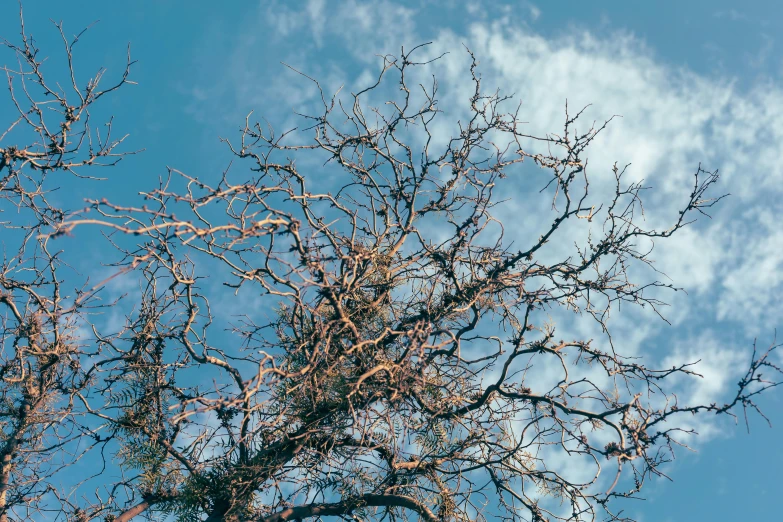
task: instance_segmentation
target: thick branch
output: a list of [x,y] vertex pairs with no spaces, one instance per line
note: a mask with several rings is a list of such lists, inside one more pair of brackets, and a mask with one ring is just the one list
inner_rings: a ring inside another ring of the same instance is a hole
[[148,509],[153,505],[154,501],[150,500],[143,500],[143,501],[130,508],[114,519],[114,522],[128,522]]
[[345,500],[337,503],[320,503],[291,507],[260,520],[260,522],[283,522],[291,520],[304,519],[319,516],[338,516],[346,514],[358,508],[367,506],[374,507],[402,507],[416,512],[424,520],[431,522],[437,522],[438,518],[430,509],[413,498],[401,495],[381,494],[368,494],[357,498]]

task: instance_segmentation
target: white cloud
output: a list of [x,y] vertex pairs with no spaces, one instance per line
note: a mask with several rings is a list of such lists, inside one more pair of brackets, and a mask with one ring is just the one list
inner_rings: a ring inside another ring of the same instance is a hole
[[530,13],[530,16],[533,21],[538,20],[538,19],[541,15],[541,11],[538,7],[531,3],[527,3],[529,4],[527,6]]
[[717,307],[718,320],[740,322],[752,331],[757,332],[760,324],[771,318],[783,317],[783,305],[778,298],[783,281],[783,233],[780,227],[780,206],[776,204],[774,208],[753,207],[738,221],[729,225],[724,233],[726,239],[722,242],[725,249],[726,262],[722,269],[721,285]]
[[[325,16],[310,30],[322,34],[334,54],[348,55],[363,62],[376,62],[379,51],[392,53],[433,38],[428,54],[451,53],[427,70],[439,79],[441,108],[449,111],[437,129],[444,141],[452,131],[451,122],[462,115],[470,89],[463,43],[472,49],[480,61],[484,89],[491,90],[498,86],[522,99],[522,115],[533,135],[561,129],[566,99],[573,110],[591,103],[584,123],[619,115],[588,153],[592,176],[591,191],[607,193],[613,182],[609,167],[615,162],[631,164],[626,181],[642,180],[654,189],[646,193],[646,225],[660,228],[672,222],[690,190],[697,165],[720,169],[722,179],[713,194],[732,193],[715,210],[713,219],[704,219],[673,238],[655,245],[656,268],[668,275],[675,286],[683,286],[691,295],[685,299],[674,295],[676,307],[667,311],[676,326],[692,321],[712,323],[719,321],[745,329],[746,334],[772,331],[783,311],[774,298],[783,288],[780,264],[783,260],[783,235],[774,225],[783,197],[783,163],[778,158],[783,141],[783,88],[768,82],[742,91],[732,77],[710,77],[664,63],[638,38],[621,30],[600,35],[572,29],[568,36],[549,39],[531,30],[518,13],[509,12],[493,21],[477,14],[471,26],[459,30],[437,25],[439,20],[419,15],[419,11],[384,2],[373,4],[346,2],[317,11]],[[520,244],[546,210],[528,186],[517,180],[518,194],[503,214],[514,217]],[[303,27],[311,14],[286,11],[290,20],[280,31],[296,23]],[[636,318],[616,317],[614,327],[631,332]],[[375,74],[377,63],[357,76],[363,85]],[[586,230],[576,227],[568,233],[577,237]],[[568,245],[554,251],[552,255],[565,255]],[[534,19],[537,12],[533,4],[527,4]],[[347,92],[358,86],[348,84]]]
[[734,9],[729,9],[727,10],[721,10],[714,13],[713,12],[713,16],[717,18],[726,18],[732,21],[744,21],[748,20],[747,14],[738,11]]
[[322,43],[322,39],[326,15],[325,11],[326,5],[326,0],[308,0],[306,9],[310,18],[314,41],[320,46]]
[[[747,93],[739,92],[730,79],[707,78],[657,62],[641,43],[627,34],[601,40],[588,33],[555,41],[501,24],[474,24],[466,38],[445,31],[435,43],[436,48],[455,48],[463,39],[483,61],[481,67],[487,85],[498,85],[513,89],[523,101],[523,112],[533,132],[543,133],[561,124],[565,99],[574,108],[593,102],[588,117],[602,119],[615,114],[622,115],[594,145],[589,157],[594,184],[602,185],[613,162],[630,163],[629,180],[644,179],[654,190],[647,193],[647,223],[654,227],[672,221],[689,190],[693,171],[700,162],[708,168],[721,168],[722,179],[714,194],[729,192],[733,195],[716,209],[714,220],[705,220],[669,241],[660,242],[655,251],[656,266],[671,277],[674,283],[703,294],[702,299],[690,299],[690,306],[712,307],[708,294],[720,302],[741,298],[742,307],[756,325],[771,328],[780,316],[771,299],[781,288],[783,279],[777,275],[783,236],[775,230],[774,217],[779,212],[783,173],[778,156],[783,140],[783,91],[776,85],[759,86]],[[445,66],[446,85],[456,85],[464,75],[464,67]],[[729,318],[722,305],[713,317],[721,320]],[[762,207],[767,209],[763,214],[741,210]]]
[[[668,368],[687,363],[698,363],[689,368],[703,376],[702,378],[691,376],[680,375],[671,380],[677,387],[678,407],[685,407],[715,403],[722,404],[731,399],[736,390],[735,385],[745,370],[749,361],[749,355],[724,342],[716,332],[705,331],[701,335],[678,342],[674,346],[669,356],[662,361],[661,368]],[[720,425],[713,417],[695,416],[685,413],[682,418],[677,418],[674,422],[684,429],[694,429],[702,439],[721,435]]]
[[[384,2],[373,4],[350,1],[335,5],[312,1],[306,11],[278,10],[272,25],[281,36],[308,28],[320,50],[299,47],[292,52],[298,64],[309,64],[308,74],[321,78],[316,71],[327,72],[335,79],[356,78],[345,86],[348,93],[368,84],[378,72],[378,53],[394,53],[432,39],[429,55],[451,52],[425,72],[439,78],[440,108],[449,111],[436,127],[442,141],[447,139],[470,93],[463,42],[476,53],[486,91],[498,86],[522,99],[522,117],[532,135],[561,130],[566,99],[573,110],[592,103],[584,119],[586,124],[620,114],[588,152],[594,194],[607,194],[612,187],[611,164],[631,164],[626,181],[642,180],[654,189],[646,193],[646,225],[659,228],[672,222],[692,187],[693,174],[700,163],[707,169],[719,168],[723,177],[713,194],[732,193],[714,212],[713,220],[704,218],[672,239],[658,243],[653,254],[657,269],[667,274],[674,285],[688,289],[690,296],[670,295],[676,306],[666,312],[675,326],[667,335],[645,315],[624,312],[613,319],[615,339],[625,354],[659,357],[662,350],[650,350],[650,342],[686,337],[690,343],[676,344],[662,365],[703,358],[699,369],[706,378],[678,381],[682,402],[719,400],[747,360],[745,346],[736,349],[714,332],[696,338],[688,332],[720,320],[722,329],[739,328],[746,333],[771,333],[783,310],[774,298],[783,288],[780,265],[783,260],[783,233],[777,230],[776,219],[783,207],[783,164],[778,157],[783,144],[783,88],[770,82],[742,90],[734,78],[706,76],[662,62],[638,37],[619,31],[597,34],[572,29],[568,36],[549,39],[531,30],[521,17],[537,18],[540,12],[530,3],[528,13],[510,14],[493,23],[481,7],[474,10],[472,26],[459,30],[442,26],[430,16],[423,25],[416,10]],[[503,194],[514,194],[513,203],[498,212],[513,220],[520,244],[548,211],[529,180],[513,176]],[[315,102],[315,91],[292,87],[288,77],[253,94],[260,101],[271,92],[286,92],[283,102]],[[258,71],[247,70],[236,84],[238,100],[248,84],[258,88]],[[590,334],[593,329],[580,320],[560,329]],[[709,436],[717,433],[715,426],[695,419],[691,425]],[[362,69],[346,73],[346,63],[328,56],[350,56]],[[572,243],[564,241],[550,255],[564,255]],[[568,231],[570,239],[587,231],[577,226]]]

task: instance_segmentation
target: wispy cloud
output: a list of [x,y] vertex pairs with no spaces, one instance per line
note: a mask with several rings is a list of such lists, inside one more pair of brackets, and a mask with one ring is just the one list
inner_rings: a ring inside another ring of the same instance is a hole
[[713,13],[713,16],[717,18],[726,18],[733,21],[744,21],[748,20],[748,15],[737,10],[733,9],[729,9],[725,10],[720,10]]
[[[524,21],[541,15],[532,3],[528,13],[511,13],[494,21],[475,12],[474,22],[457,29],[437,25],[437,19],[389,2],[366,3],[317,0],[298,11],[286,7],[265,8],[267,27],[275,37],[288,38],[297,31],[308,31],[316,45],[291,47],[289,60],[311,75],[323,79],[327,93],[345,82],[348,92],[367,85],[377,70],[377,53],[391,53],[432,39],[431,53],[452,52],[427,70],[439,79],[441,108],[451,108],[450,119],[458,118],[467,98],[465,44],[477,54],[485,88],[500,87],[513,92],[522,101],[522,112],[532,134],[556,131],[562,126],[565,100],[572,108],[592,104],[586,117],[600,120],[620,114],[589,152],[589,163],[596,192],[610,188],[612,163],[630,164],[628,180],[642,180],[654,189],[646,194],[646,217],[648,226],[659,227],[674,220],[691,187],[692,175],[698,165],[719,169],[723,177],[716,193],[732,193],[714,213],[668,241],[660,242],[653,254],[657,268],[691,293],[688,298],[672,295],[671,319],[676,329],[662,335],[660,327],[637,329],[639,317],[623,312],[613,323],[635,354],[663,338],[687,336],[690,329],[711,325],[718,330],[731,328],[745,333],[770,335],[783,310],[776,297],[782,289],[783,235],[775,225],[783,207],[783,166],[778,157],[783,144],[783,88],[768,82],[741,89],[734,78],[702,75],[661,61],[640,39],[622,30],[601,34],[575,29],[565,37],[547,38],[530,29]],[[318,102],[311,85],[288,77],[261,81],[265,72],[244,66],[226,86],[239,100],[251,85],[258,100],[279,99],[281,107]],[[723,393],[738,361],[727,345],[716,350],[710,340],[698,338],[691,349],[677,351],[669,357],[703,357],[712,384],[700,384],[701,388],[683,388],[697,400],[708,392]],[[541,209],[532,206],[539,196],[517,181],[518,193],[505,211],[516,220],[520,242],[539,217]],[[359,70],[350,70],[338,57],[350,56]],[[238,50],[235,60],[241,64],[249,51]],[[445,122],[441,129],[445,138],[451,130]]]

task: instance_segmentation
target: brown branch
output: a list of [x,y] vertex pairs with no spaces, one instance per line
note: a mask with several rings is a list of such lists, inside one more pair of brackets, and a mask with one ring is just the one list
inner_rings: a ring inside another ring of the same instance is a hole
[[368,494],[334,503],[317,503],[287,508],[277,513],[261,518],[258,522],[283,522],[291,520],[304,519],[320,516],[339,516],[349,514],[354,510],[363,507],[399,507],[414,511],[424,520],[431,522],[438,522],[438,517],[422,503],[411,497],[401,495],[385,494]]

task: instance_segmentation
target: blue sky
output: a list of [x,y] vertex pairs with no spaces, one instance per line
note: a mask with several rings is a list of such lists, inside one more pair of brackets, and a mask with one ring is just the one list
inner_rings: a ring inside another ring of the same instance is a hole
[[[709,220],[703,220],[655,252],[660,268],[689,293],[673,295],[667,316],[673,324],[640,325],[637,316],[617,317],[615,335],[630,351],[659,358],[704,359],[705,383],[683,388],[683,394],[695,398],[719,396],[730,391],[755,336],[762,347],[770,342],[783,314],[783,229],[778,225],[783,205],[783,61],[777,21],[783,19],[783,3],[767,1],[552,2],[369,2],[318,0],[304,2],[44,1],[25,2],[27,29],[36,36],[44,54],[60,60],[57,36],[47,19],[62,20],[72,34],[98,19],[80,46],[78,61],[86,76],[102,64],[110,75],[120,73],[128,41],[137,62],[132,77],[136,82],[103,108],[116,116],[116,128],[129,134],[128,147],[147,149],[106,174],[111,178],[97,190],[72,182],[70,195],[124,197],[149,186],[170,166],[205,179],[215,179],[230,159],[217,137],[234,135],[250,110],[281,128],[298,124],[292,109],[304,112],[316,102],[312,86],[279,63],[285,62],[322,81],[327,91],[366,85],[379,66],[376,56],[432,40],[432,52],[451,52],[434,70],[440,79],[444,102],[458,99],[466,68],[463,42],[476,52],[486,83],[516,94],[533,129],[544,132],[560,129],[565,98],[575,105],[594,103],[589,116],[600,119],[621,114],[589,156],[594,173],[608,168],[613,162],[632,163],[631,174],[656,188],[648,207],[651,221],[665,215],[699,163],[724,174],[719,190],[732,193]],[[668,470],[676,482],[656,481],[643,492],[648,502],[629,504],[626,511],[643,521],[730,520],[773,520],[779,512],[779,469],[783,469],[783,397],[779,392],[762,400],[774,428],[768,429],[758,417],[751,420],[752,432],[701,421],[696,426],[705,436],[694,442],[695,455],[682,451]],[[0,5],[0,35],[10,37],[18,32],[15,1],[5,0]],[[0,118],[9,107],[2,100]]]

